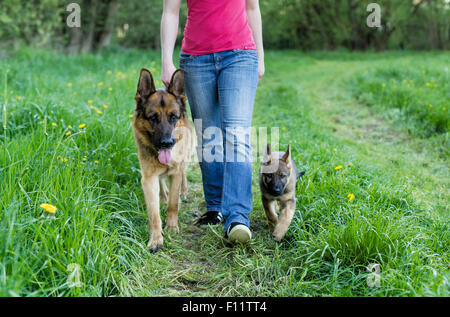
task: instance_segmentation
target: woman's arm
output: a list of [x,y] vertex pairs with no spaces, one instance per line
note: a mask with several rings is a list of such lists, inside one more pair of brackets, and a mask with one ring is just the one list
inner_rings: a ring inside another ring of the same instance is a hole
[[253,37],[256,45],[258,57],[258,65],[259,81],[264,74],[265,70],[264,61],[264,54],[262,34],[262,22],[260,10],[259,5],[259,0],[246,0],[246,10],[248,17],[248,22],[253,34]]
[[170,80],[172,75],[176,69],[173,62],[173,52],[177,36],[178,31],[179,17],[179,12],[181,0],[164,0],[163,11],[160,28],[161,46],[162,61],[161,78],[162,82],[167,86],[169,86]]

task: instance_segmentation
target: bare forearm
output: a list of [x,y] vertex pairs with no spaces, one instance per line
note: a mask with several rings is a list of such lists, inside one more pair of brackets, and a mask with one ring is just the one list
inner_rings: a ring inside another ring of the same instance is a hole
[[163,12],[161,23],[161,44],[162,64],[173,63],[173,52],[177,36],[178,28],[178,23],[179,19],[178,15],[170,12]]
[[[263,60],[264,58],[263,40],[262,35],[262,22],[261,15],[258,3],[258,1],[248,1],[247,4],[247,11],[249,27],[251,28],[253,36],[256,46],[259,60]],[[254,3],[256,2],[256,6]]]
[[162,64],[161,79],[166,86],[168,86],[172,75],[176,69],[173,63],[173,53],[178,31],[179,17],[179,11],[181,0],[164,0],[163,12],[161,20],[160,32],[161,36],[161,58]]

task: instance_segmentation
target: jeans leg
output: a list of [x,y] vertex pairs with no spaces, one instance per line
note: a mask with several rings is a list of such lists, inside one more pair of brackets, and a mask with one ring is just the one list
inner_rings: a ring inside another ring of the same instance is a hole
[[197,139],[197,153],[202,174],[202,179],[207,211],[216,211],[221,212],[222,200],[223,170],[223,146],[221,128],[221,121],[217,95],[217,73],[212,56],[209,54],[187,59],[180,58],[180,66],[184,71],[186,95],[188,99],[193,121],[196,129]]
[[258,80],[258,64],[256,51],[245,51],[239,52],[229,51],[224,53],[222,68],[218,78],[219,103],[222,120],[222,127],[224,135],[224,147],[225,157],[222,196],[222,213],[226,219],[224,227],[226,231],[232,222],[238,222],[250,226],[248,217],[252,209],[252,162],[250,140],[250,130],[253,106]]

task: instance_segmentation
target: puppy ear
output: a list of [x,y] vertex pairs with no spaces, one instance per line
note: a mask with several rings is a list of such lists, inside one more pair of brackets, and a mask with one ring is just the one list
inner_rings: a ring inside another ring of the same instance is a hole
[[168,92],[171,93],[177,97],[181,97],[184,96],[184,73],[182,69],[177,69],[173,74],[168,88],[167,89]]
[[286,163],[289,164],[291,160],[291,148],[289,144],[288,147],[285,153],[281,159],[282,160]]
[[262,163],[268,165],[270,164],[271,160],[271,148],[270,143],[267,143],[267,145],[266,150],[264,154]]
[[141,70],[138,84],[137,89],[136,97],[136,101],[140,101],[143,99],[147,99],[150,95],[156,91],[153,78],[151,72],[144,68]]

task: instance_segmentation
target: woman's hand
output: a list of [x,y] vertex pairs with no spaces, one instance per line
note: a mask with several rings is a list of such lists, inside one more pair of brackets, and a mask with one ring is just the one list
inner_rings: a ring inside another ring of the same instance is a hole
[[176,70],[175,66],[174,66],[173,62],[171,62],[166,65],[162,65],[161,80],[166,86],[167,87],[168,87],[173,74]]
[[260,81],[263,76],[265,72],[264,58],[259,58],[258,61],[258,82]]

